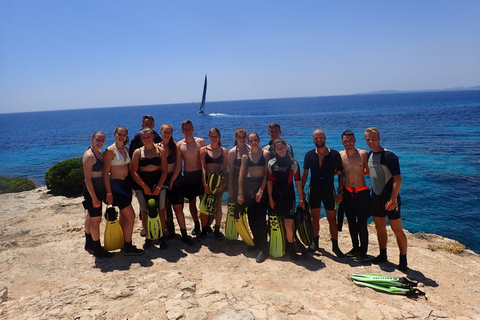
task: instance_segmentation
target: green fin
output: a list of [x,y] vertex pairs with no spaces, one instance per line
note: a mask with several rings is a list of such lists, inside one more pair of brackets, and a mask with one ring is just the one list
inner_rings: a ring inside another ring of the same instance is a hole
[[216,188],[221,186],[222,185],[224,180],[223,173],[219,172],[214,172],[216,173],[209,174],[206,181],[209,188],[213,195],[214,194],[215,194],[217,190]]
[[401,288],[393,286],[387,287],[388,286],[383,286],[371,283],[354,280],[353,281],[354,283],[359,286],[368,287],[373,289],[377,291],[393,294],[407,295],[408,294],[412,291],[415,289],[411,288]]
[[225,236],[228,239],[232,240],[236,240],[238,237],[238,232],[235,225],[235,219],[234,215],[235,203],[232,197],[228,198],[227,206],[228,210],[226,219]]
[[202,200],[199,207],[200,212],[206,215],[215,215],[217,208],[217,197],[212,193],[210,194],[204,194],[202,198]]
[[163,235],[163,230],[161,221],[158,209],[157,202],[155,199],[152,198],[148,200],[147,228],[146,233],[146,238],[149,240],[155,240],[161,238]]
[[270,237],[270,248],[269,252],[272,257],[283,257],[285,253],[285,243],[284,232],[281,219],[275,215],[269,215]]
[[123,248],[124,244],[124,236],[122,228],[118,220],[115,219],[114,221],[106,221],[106,227],[104,235],[104,246],[105,250],[110,251],[119,249]]
[[415,287],[418,283],[404,277],[400,278],[394,276],[381,274],[350,274],[350,278],[355,281],[360,281],[365,283],[369,283],[382,286],[390,287],[392,286],[402,288],[411,288]]
[[308,208],[308,204],[305,200],[304,204],[306,209],[303,209],[299,206],[297,206],[296,213],[296,218],[295,225],[298,232],[299,238],[304,245],[308,247],[313,243],[313,227],[311,219],[311,214]]

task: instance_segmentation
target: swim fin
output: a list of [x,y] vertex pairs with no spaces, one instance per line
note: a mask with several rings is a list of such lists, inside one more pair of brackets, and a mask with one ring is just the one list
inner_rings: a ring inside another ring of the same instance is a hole
[[353,280],[384,286],[393,286],[403,288],[409,288],[417,286],[418,282],[413,281],[405,277],[400,278],[393,276],[381,274],[351,274],[350,277]]
[[270,241],[269,246],[270,246],[269,253],[272,257],[283,257],[285,253],[285,237],[284,232],[283,223],[280,218],[276,215],[273,214],[269,216]]
[[158,204],[155,198],[150,198],[148,201],[147,227],[146,234],[146,239],[151,240],[155,240],[161,238],[163,235],[163,229],[160,217],[158,208]]
[[106,209],[105,213],[106,223],[106,227],[104,235],[104,249],[108,251],[116,250],[123,248],[124,244],[124,236],[122,228],[117,218],[118,213],[115,208],[112,206]]
[[237,240],[238,236],[238,232],[236,228],[235,223],[234,211],[236,203],[231,196],[230,198],[229,196],[227,206],[228,210],[226,220],[225,233],[225,237],[228,239],[233,240]]
[[304,201],[305,209],[303,209],[299,206],[297,206],[296,213],[296,219],[295,224],[297,232],[298,230],[299,237],[301,241],[305,246],[309,247],[313,242],[313,227],[308,203]]
[[351,274],[350,279],[357,285],[371,288],[377,291],[384,292],[392,294],[397,294],[411,296],[424,296],[425,293],[416,288],[418,282],[413,281],[405,277],[399,278],[394,276],[379,274]]
[[214,194],[217,192],[217,188],[221,186],[222,185],[224,181],[224,177],[222,172],[214,172],[216,173],[209,174],[207,178],[207,184],[209,188],[213,195]]
[[243,205],[236,204],[235,207],[234,212],[235,222],[235,226],[242,239],[246,244],[250,246],[254,246],[255,245],[252,237],[248,223],[246,210],[248,209]]
[[338,204],[337,213],[337,228],[339,232],[341,232],[343,228],[343,222],[345,213],[344,208],[343,202],[342,202]]

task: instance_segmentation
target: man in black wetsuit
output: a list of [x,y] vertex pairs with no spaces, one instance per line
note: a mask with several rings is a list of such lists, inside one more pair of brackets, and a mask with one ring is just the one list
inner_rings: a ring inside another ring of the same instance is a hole
[[[280,128],[280,125],[276,123],[270,123],[268,127],[268,135],[269,135],[271,139],[268,144],[267,144],[261,148],[264,150],[270,151],[272,159],[275,155],[273,144],[274,141],[280,138],[280,135],[282,132]],[[293,158],[294,156],[293,149],[290,144],[287,143],[287,150],[290,154]]]
[[334,184],[334,176],[339,174],[338,185],[340,191],[343,190],[343,181],[341,174],[343,169],[342,162],[339,152],[326,147],[325,143],[326,139],[325,133],[322,130],[318,129],[313,132],[313,141],[316,147],[305,154],[304,163],[301,181],[303,199],[306,199],[304,188],[307,181],[309,169],[311,171],[311,175],[308,201],[311,208],[313,229],[314,233],[314,241],[309,250],[314,252],[318,250],[320,213],[321,202],[323,202],[324,208],[326,212],[332,243],[332,251],[340,258],[344,256],[338,245],[338,229],[336,221],[336,213],[337,203],[342,201],[342,191],[336,194]]
[[368,164],[372,186],[372,213],[376,228],[380,251],[380,255],[372,259],[372,263],[379,263],[387,261],[387,239],[386,223],[387,216],[392,230],[396,236],[400,254],[398,270],[403,271],[407,271],[407,239],[403,230],[400,212],[401,201],[399,194],[402,181],[398,157],[392,152],[380,146],[380,137],[378,129],[374,127],[370,127],[365,130],[364,134],[367,145],[371,150],[369,153]]

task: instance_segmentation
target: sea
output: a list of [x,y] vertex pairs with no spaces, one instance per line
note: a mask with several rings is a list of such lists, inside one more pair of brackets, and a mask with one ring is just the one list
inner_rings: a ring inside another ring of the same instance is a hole
[[207,102],[204,114],[197,113],[200,103],[118,107],[0,114],[0,131],[4,146],[0,150],[0,176],[19,176],[34,179],[39,186],[45,185],[44,174],[55,163],[75,157],[81,157],[90,144],[90,138],[93,131],[102,130],[108,135],[105,147],[114,142],[113,131],[117,125],[127,126],[131,139],[141,128],[142,115],[149,114],[154,116],[157,131],[162,123],[171,123],[174,127],[174,139],[182,140],[181,123],[188,118],[193,122],[196,136],[205,138],[208,145],[208,130],[213,127],[220,129],[222,145],[230,149],[234,143],[234,129],[244,127],[249,132],[256,131],[260,136],[262,145],[270,141],[266,130],[270,122],[281,124],[282,138],[292,145],[295,157],[302,167],[305,152],[314,148],[312,133],[315,129],[325,130],[327,147],[342,151],[341,134],[344,130],[352,130],[357,137],[356,147],[368,150],[362,134],[367,127],[376,126],[380,132],[382,146],[396,153],[399,157],[402,176],[402,216],[403,226],[412,233],[417,232],[433,233],[457,240],[473,251],[480,252],[480,90],[474,91],[447,91],[356,95],[214,102]]

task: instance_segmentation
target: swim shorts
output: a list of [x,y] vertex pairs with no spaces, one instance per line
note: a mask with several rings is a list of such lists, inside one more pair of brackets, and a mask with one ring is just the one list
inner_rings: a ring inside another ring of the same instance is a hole
[[197,170],[199,171],[184,172],[184,178],[182,192],[183,190],[183,196],[190,201],[194,200],[198,196],[203,195],[204,189],[202,179],[202,170]]
[[330,210],[332,211],[337,209],[336,196],[334,188],[317,189],[315,186],[310,186],[308,194],[308,201],[312,209],[320,208],[323,201],[324,210]]
[[[183,178],[180,174],[174,182],[171,189],[167,189],[166,194],[166,196],[168,200],[171,205],[183,204],[182,187],[182,182]],[[169,185],[173,172],[170,172],[167,176],[167,178],[165,182],[165,185]]]
[[121,210],[131,205],[132,199],[132,186],[130,178],[126,177],[124,180],[118,179],[111,179],[111,188],[114,200],[113,203],[114,206],[118,206]]
[[[102,216],[102,205],[96,209],[93,205],[93,200],[90,195],[84,181],[84,185],[83,194],[85,199],[82,203],[85,209],[87,210],[90,217],[95,217]],[[103,202],[105,200],[106,192],[104,184],[103,177],[91,178],[94,187],[95,193],[98,199]]]
[[372,195],[372,216],[377,217],[388,217],[389,220],[395,220],[401,218],[401,212],[400,214],[401,205],[401,201],[400,196],[397,197],[397,201],[395,209],[390,211],[385,210],[385,205],[388,200],[389,199],[385,197],[381,194],[382,195],[376,195],[374,192]]

